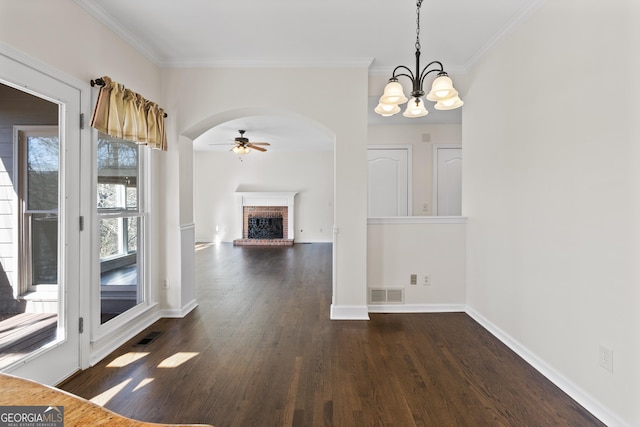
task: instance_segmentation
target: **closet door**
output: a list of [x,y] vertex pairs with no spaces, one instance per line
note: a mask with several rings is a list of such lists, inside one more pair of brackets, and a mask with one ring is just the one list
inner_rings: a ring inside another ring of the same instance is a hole
[[369,147],[368,152],[368,217],[384,217],[407,216],[409,211],[409,150],[405,148],[382,149]]
[[434,215],[441,216],[461,216],[461,193],[462,187],[461,183],[462,175],[462,148],[458,146],[450,147],[441,147],[434,147]]

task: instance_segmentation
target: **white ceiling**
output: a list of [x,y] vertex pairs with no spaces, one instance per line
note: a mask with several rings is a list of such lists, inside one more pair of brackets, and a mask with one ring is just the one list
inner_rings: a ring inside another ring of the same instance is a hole
[[[370,66],[370,73],[390,75],[394,67],[402,64],[413,68],[416,36],[416,3],[412,0],[232,0],[75,0],[84,8],[160,67],[203,67],[338,66]],[[427,0],[422,3],[420,40],[423,64],[435,59],[440,60],[451,75],[464,73],[492,46],[527,17],[543,0]],[[277,130],[271,130],[261,138],[260,127],[276,123],[273,117],[249,117],[241,123],[224,123],[219,135],[212,131],[212,140],[233,140],[239,129],[246,128],[250,140],[273,138],[273,151],[278,150],[279,136],[293,144],[310,131],[307,126],[298,134],[279,135]],[[428,114],[420,123],[459,121],[460,112],[439,112]],[[196,148],[200,149],[221,148],[207,142]],[[385,123],[402,123],[395,116]],[[377,115],[371,114],[370,124],[378,120]],[[377,99],[371,99],[370,111],[375,105]]]

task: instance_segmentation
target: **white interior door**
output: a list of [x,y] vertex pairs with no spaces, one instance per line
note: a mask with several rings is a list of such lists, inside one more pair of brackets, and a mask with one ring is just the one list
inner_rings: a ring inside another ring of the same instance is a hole
[[[24,166],[18,160],[18,154],[14,155],[14,175],[13,180],[15,203],[24,205],[23,215],[12,223],[16,258],[20,264],[30,263],[30,268],[20,265],[20,271],[27,275],[13,284],[15,291],[14,297],[25,314],[54,312],[54,339],[26,353],[16,362],[4,367],[3,371],[49,384],[55,384],[78,369],[80,364],[80,335],[78,326],[80,315],[80,231],[78,226],[80,211],[80,90],[62,82],[18,61],[0,54],[0,84],[28,94],[53,105],[58,127],[51,136],[43,135],[24,138]],[[1,118],[5,127],[17,119],[5,112]],[[19,185],[21,179],[25,180],[29,194],[25,196]],[[52,196],[50,187],[57,190],[57,194]],[[14,128],[25,123],[13,123]],[[24,171],[24,178],[20,178],[20,170]],[[53,184],[44,182],[53,179]],[[24,230],[29,233],[25,238]]]
[[458,146],[447,147],[441,146],[434,146],[434,215],[441,216],[461,216],[461,183],[462,149]]
[[410,153],[408,148],[402,147],[398,148],[368,148],[368,217],[384,217],[407,216],[409,211],[410,198],[409,191],[409,161]]

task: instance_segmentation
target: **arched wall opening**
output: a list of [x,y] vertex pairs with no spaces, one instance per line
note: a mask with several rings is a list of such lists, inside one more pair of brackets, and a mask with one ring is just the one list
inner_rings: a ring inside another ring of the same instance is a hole
[[[194,217],[196,225],[196,240],[203,242],[231,242],[242,237],[238,232],[239,220],[235,192],[296,192],[295,203],[295,241],[301,243],[332,242],[335,199],[334,189],[335,169],[334,149],[335,135],[323,126],[310,119],[293,113],[270,109],[240,109],[208,117],[193,135],[194,163]],[[269,142],[263,153],[252,148],[248,154],[237,154],[231,151],[240,128],[247,131],[245,135],[250,142]]]
[[[194,183],[193,192],[195,238],[196,242],[229,243],[242,236],[236,236],[237,225],[236,192],[296,192],[295,243],[313,243],[330,242],[335,255],[334,235],[335,199],[335,133],[322,124],[308,117],[286,110],[270,108],[239,108],[211,115],[184,130],[180,135],[190,140],[194,151],[193,178]],[[239,129],[246,129],[249,141],[267,141],[271,144],[265,152],[252,152],[246,155],[233,154],[230,149]]]

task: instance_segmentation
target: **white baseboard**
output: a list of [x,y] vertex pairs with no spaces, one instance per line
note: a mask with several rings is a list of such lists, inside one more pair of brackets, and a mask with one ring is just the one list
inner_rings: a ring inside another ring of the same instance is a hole
[[368,307],[365,305],[352,306],[342,305],[331,305],[330,320],[369,320],[368,311]]
[[197,300],[194,299],[180,309],[165,309],[161,311],[161,317],[166,318],[183,318],[198,306]]
[[435,313],[458,312],[465,312],[466,306],[462,304],[373,304],[368,306],[369,313]]
[[114,332],[103,337],[98,340],[91,343],[92,348],[89,358],[89,365],[93,366],[101,360],[106,357],[122,345],[150,326],[161,318],[160,310],[149,310],[128,322],[126,328],[119,328]]
[[560,374],[528,349],[472,308],[467,306],[465,311],[471,317],[535,369],[577,402],[584,408],[609,427],[626,427],[629,425],[621,420],[607,408],[594,398]]

